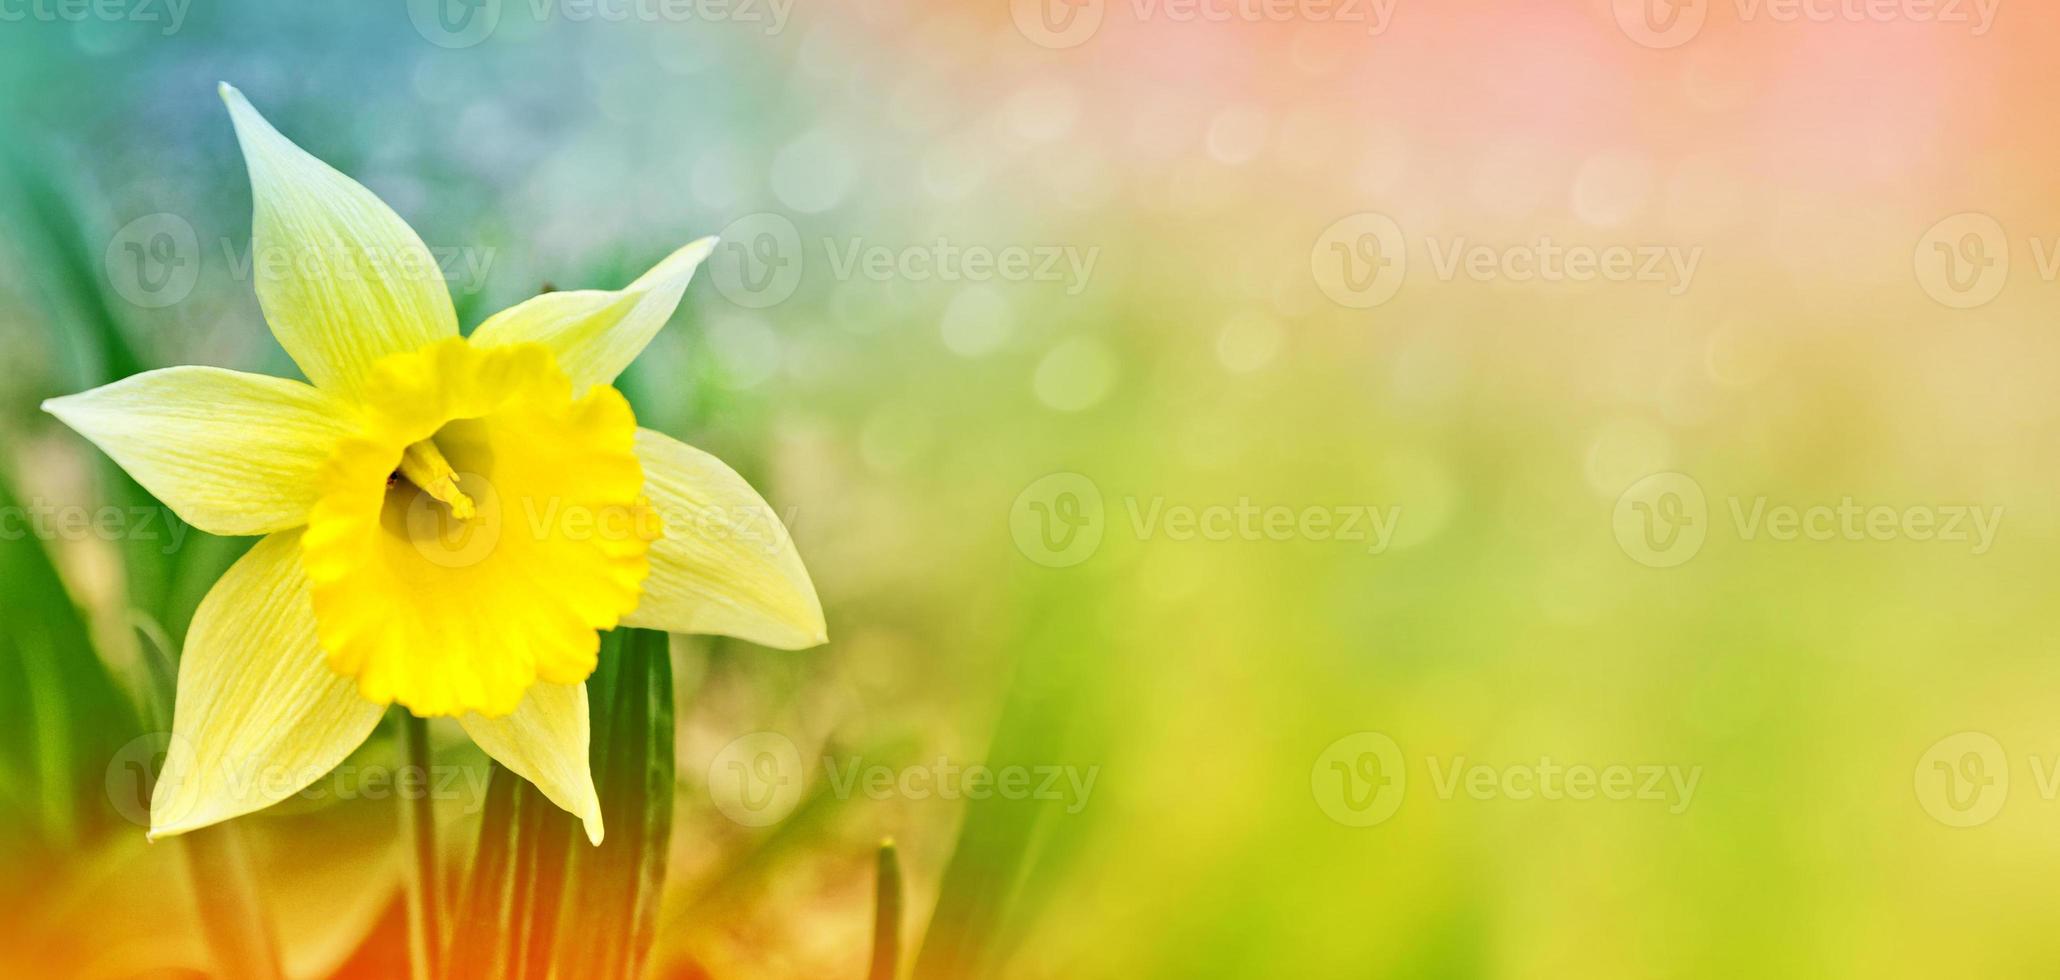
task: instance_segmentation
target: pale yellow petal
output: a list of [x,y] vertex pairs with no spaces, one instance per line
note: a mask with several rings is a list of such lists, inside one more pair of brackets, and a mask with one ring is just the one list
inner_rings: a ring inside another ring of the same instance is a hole
[[717,239],[707,236],[676,251],[626,288],[618,291],[587,290],[546,293],[498,313],[480,325],[469,338],[476,344],[487,345],[533,342],[551,347],[559,366],[572,380],[577,391],[591,385],[611,383],[640,353],[674,313],[696,268],[712,251]]
[[477,744],[504,767],[534,784],[551,801],[583,821],[589,840],[597,846],[603,839],[602,815],[589,764],[590,727],[588,701],[584,684],[567,685],[539,683],[530,687],[514,713],[495,719],[476,714],[461,715],[458,720]]
[[824,643],[827,638],[821,605],[807,571],[785,527],[769,505],[739,475],[715,457],[656,432],[639,429],[635,446],[644,468],[646,496],[663,522],[663,534],[648,550],[650,569],[639,608],[623,620],[625,625],[687,633],[712,633],[732,636],[781,649],[800,649]]
[[98,446],[186,522],[216,535],[256,535],[304,525],[318,492],[317,475],[347,431],[341,409],[327,394],[300,382],[209,367],[185,366],[146,372],[86,392],[46,401],[42,407]]
[[151,800],[151,838],[183,833],[267,807],[299,792],[342,762],[376,728],[384,709],[358,696],[354,682],[329,670],[318,644],[308,586],[301,567],[298,530],[265,537],[229,569],[203,600],[193,620],[179,667],[173,737]]
[[221,93],[230,110],[251,177],[254,212],[251,268],[258,298],[275,336],[312,382],[335,393],[355,395],[370,366],[383,355],[411,350],[457,334],[456,316],[438,264],[413,230],[366,188],[310,155],[278,133],[235,89],[223,84]]

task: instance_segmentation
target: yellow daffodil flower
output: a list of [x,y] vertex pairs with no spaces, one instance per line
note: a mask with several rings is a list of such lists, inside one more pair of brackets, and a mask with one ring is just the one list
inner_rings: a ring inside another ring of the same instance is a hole
[[234,88],[222,85],[253,185],[256,291],[274,334],[311,384],[194,365],[147,372],[43,406],[103,450],[188,523],[214,534],[264,536],[215,585],[196,611],[179,668],[172,744],[151,803],[151,837],[181,833],[260,809],[296,793],[333,768],[370,735],[390,702],[423,716],[452,716],[485,751],[582,820],[595,844],[602,838],[600,810],[588,764],[589,718],[583,683],[596,665],[598,631],[620,626],[724,634],[790,650],[825,642],[825,626],[814,586],[772,508],[723,462],[666,436],[640,428],[612,382],[672,315],[713,238],[684,246],[623,290],[549,292],[493,316],[463,338],[439,270],[418,236],[375,195],[282,137]]

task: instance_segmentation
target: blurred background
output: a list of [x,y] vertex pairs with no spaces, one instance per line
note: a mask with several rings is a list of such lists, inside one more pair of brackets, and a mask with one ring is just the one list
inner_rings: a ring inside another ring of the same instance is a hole
[[[215,83],[233,82],[287,135],[388,200],[440,257],[466,327],[545,288],[618,288],[683,242],[724,235],[672,324],[621,382],[641,420],[735,464],[786,518],[827,607],[832,643],[799,653],[676,637],[678,805],[652,971],[663,977],[862,977],[871,935],[873,844],[895,837],[906,872],[916,977],[1624,977],[2044,975],[2060,970],[2060,936],[2043,900],[2060,865],[2060,662],[2053,603],[2060,426],[2060,206],[2054,58],[2060,9],[2016,0],[1783,5],[1681,0],[1019,0],[1015,3],[563,0],[271,4],[217,0],[0,1],[0,861],[0,938],[42,976],[219,976],[204,941],[206,866],[142,838],[148,775],[162,759],[162,668],[207,587],[248,543],[190,532],[36,404],[145,369],[190,362],[293,375],[252,294],[249,184]],[[395,941],[399,806],[346,773],[236,824],[294,978],[371,971]],[[485,762],[455,728],[439,729],[439,822],[456,870],[477,833]],[[731,787],[732,762],[771,747],[779,771]],[[399,749],[384,730],[346,768],[388,765]]]

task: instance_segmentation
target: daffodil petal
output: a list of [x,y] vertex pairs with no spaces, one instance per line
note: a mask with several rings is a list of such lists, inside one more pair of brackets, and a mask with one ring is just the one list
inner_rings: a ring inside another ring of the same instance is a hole
[[460,715],[459,722],[483,750],[511,771],[535,785],[551,801],[582,820],[591,843],[599,845],[603,838],[602,815],[589,764],[590,726],[588,700],[583,683],[570,685],[539,683],[530,687],[514,713],[494,719],[477,714]]
[[318,644],[307,580],[301,568],[298,530],[264,537],[225,573],[196,611],[179,668],[173,737],[151,800],[151,838],[180,834],[261,809],[299,792],[345,759],[376,728],[384,708],[360,697],[352,680],[330,671]]
[[185,366],[146,372],[89,391],[44,402],[42,407],[94,443],[189,524],[218,535],[257,535],[304,525],[318,490],[317,476],[347,430],[339,406],[320,390],[300,382],[209,367]]
[[587,290],[546,293],[498,313],[480,325],[469,338],[474,344],[489,345],[536,342],[551,348],[559,366],[580,390],[591,385],[611,383],[642,351],[674,313],[696,268],[712,251],[717,239],[708,236],[677,250],[625,289],[614,291]]
[[252,270],[259,301],[277,339],[315,385],[341,394],[356,394],[369,367],[384,355],[412,350],[457,334],[456,315],[439,267],[416,233],[366,188],[312,156],[278,133],[237,90],[224,84],[220,92],[230,111],[250,174],[254,207]]
[[723,634],[782,649],[800,649],[827,642],[821,603],[789,533],[772,509],[736,472],[714,457],[654,431],[638,429],[635,448],[644,468],[646,496],[663,522],[663,535],[648,548],[649,570],[639,608],[623,620],[625,625],[678,632]]

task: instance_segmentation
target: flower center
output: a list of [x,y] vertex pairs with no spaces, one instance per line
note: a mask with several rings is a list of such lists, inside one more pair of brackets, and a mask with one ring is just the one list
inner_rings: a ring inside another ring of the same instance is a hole
[[382,359],[367,380],[358,435],[339,443],[301,542],[319,638],[334,671],[356,678],[360,695],[375,702],[397,701],[418,715],[508,715],[535,683],[578,684],[595,668],[599,631],[611,628],[637,606],[648,567],[646,550],[663,526],[646,519],[634,415],[619,392],[595,385],[577,397],[547,348],[532,344],[475,348],[461,338]]
[[460,521],[469,520],[476,515],[475,503],[459,487],[456,472],[431,437],[408,445],[403,454],[397,474],[431,497],[447,505],[452,516]]

